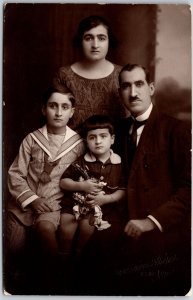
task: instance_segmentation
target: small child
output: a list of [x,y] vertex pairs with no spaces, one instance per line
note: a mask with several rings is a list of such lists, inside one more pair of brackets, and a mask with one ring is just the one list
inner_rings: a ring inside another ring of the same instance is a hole
[[[60,222],[60,212],[61,208],[60,203],[63,196],[63,192],[60,188],[59,183],[61,176],[67,167],[81,155],[85,152],[84,140],[74,131],[67,126],[67,124],[74,113],[75,100],[70,90],[66,88],[61,93],[51,87],[45,95],[42,107],[42,111],[43,115],[46,119],[46,125],[39,129],[27,135],[20,146],[19,153],[10,168],[8,174],[8,186],[11,194],[15,200],[12,206],[9,210],[16,220],[19,220],[19,225],[24,227],[33,225],[39,238],[43,255],[50,257],[49,255],[57,255],[58,247],[56,236],[56,231]],[[12,228],[8,238],[9,239],[10,247],[14,248],[14,241],[17,242],[14,236],[17,235],[17,226],[8,226]],[[18,236],[18,240],[21,243],[22,236]]]
[[[78,256],[96,228],[100,230],[108,228],[113,220],[120,219],[119,211],[120,203],[119,201],[124,199],[125,193],[125,184],[122,172],[121,158],[110,149],[114,141],[114,129],[111,121],[108,116],[100,115],[93,115],[87,119],[83,125],[83,136],[87,142],[88,152],[80,157],[66,170],[62,176],[60,183],[61,188],[66,191],[65,196],[61,204],[62,206],[60,224],[60,234],[63,252],[67,258],[71,252],[72,242],[77,228],[79,228],[79,235],[78,244],[76,250]],[[104,219],[102,221],[102,210]]]

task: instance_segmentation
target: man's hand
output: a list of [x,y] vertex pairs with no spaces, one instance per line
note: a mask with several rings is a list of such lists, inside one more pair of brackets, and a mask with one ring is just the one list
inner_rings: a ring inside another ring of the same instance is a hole
[[153,230],[156,226],[154,222],[148,218],[144,219],[138,220],[130,220],[125,227],[124,231],[127,235],[132,237],[136,239],[138,239],[142,233]]
[[52,210],[49,206],[48,202],[47,204],[47,199],[45,198],[37,198],[37,199],[33,201],[30,205],[36,213],[40,214],[46,212],[51,212]]

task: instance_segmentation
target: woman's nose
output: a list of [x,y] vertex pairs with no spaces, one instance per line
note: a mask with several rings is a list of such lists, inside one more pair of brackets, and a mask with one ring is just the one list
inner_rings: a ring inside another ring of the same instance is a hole
[[95,48],[99,47],[98,46],[98,41],[97,37],[93,39],[93,45],[91,45]]

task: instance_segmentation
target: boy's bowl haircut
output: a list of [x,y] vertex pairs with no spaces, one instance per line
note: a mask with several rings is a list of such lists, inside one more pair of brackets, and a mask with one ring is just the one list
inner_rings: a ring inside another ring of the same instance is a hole
[[114,133],[114,127],[112,119],[107,115],[92,115],[91,117],[87,118],[83,124],[82,129],[82,135],[85,140],[87,137],[88,132],[92,130],[98,129],[102,129],[106,128],[108,129],[110,134],[113,135]]

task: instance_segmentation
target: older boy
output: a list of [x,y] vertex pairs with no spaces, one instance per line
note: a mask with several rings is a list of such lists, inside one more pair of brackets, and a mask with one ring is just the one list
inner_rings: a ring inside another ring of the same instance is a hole
[[21,251],[25,241],[26,228],[33,226],[35,229],[40,240],[42,250],[45,255],[45,259],[51,255],[57,254],[57,246],[56,231],[60,221],[60,203],[63,196],[63,193],[59,186],[59,180],[65,169],[84,152],[84,144],[82,139],[77,133],[70,129],[67,125],[74,112],[75,100],[69,89],[64,89],[62,93],[50,87],[44,98],[42,109],[42,113],[46,120],[46,124],[41,128],[27,135],[21,145],[17,156],[10,168],[8,174],[8,184],[9,190],[13,198],[8,208],[8,213],[6,223],[6,248],[13,253],[17,251]]

